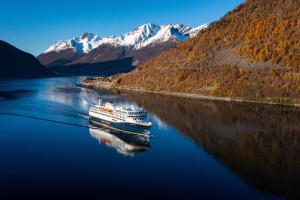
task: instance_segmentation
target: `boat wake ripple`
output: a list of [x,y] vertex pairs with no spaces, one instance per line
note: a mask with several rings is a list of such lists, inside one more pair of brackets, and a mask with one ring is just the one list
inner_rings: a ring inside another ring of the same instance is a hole
[[4,112],[0,112],[0,115],[15,116],[19,117],[23,117],[33,119],[45,121],[56,123],[68,125],[80,127],[87,128],[91,128],[93,129],[97,127],[89,125],[85,125],[69,122],[67,122],[55,120],[38,117],[25,115],[24,114],[12,113]]

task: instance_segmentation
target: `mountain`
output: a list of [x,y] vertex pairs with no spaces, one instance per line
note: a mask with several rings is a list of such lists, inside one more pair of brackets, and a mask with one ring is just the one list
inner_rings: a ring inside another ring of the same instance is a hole
[[150,23],[149,24],[145,24],[121,36],[99,37],[101,36],[91,33],[85,33],[82,35],[66,41],[60,41],[50,46],[47,50],[37,57],[41,63],[48,66],[69,65],[83,63],[99,63],[99,62],[115,60],[132,57],[135,65],[142,63],[152,57],[158,55],[163,51],[175,46],[176,44],[196,35],[201,30],[208,25],[203,25],[196,28],[192,28],[181,24],[175,25],[168,24],[166,25],[158,25]]
[[5,42],[0,40],[0,78],[33,78],[46,77],[53,76],[53,73],[48,69],[41,64],[34,56],[30,54],[20,50],[13,46]]
[[52,71],[56,72],[57,75],[68,76],[111,76],[120,73],[128,72],[133,70],[134,68],[132,65],[132,58],[126,58],[122,59],[107,61],[96,63],[90,63],[80,64],[82,63],[77,64],[62,66],[56,66],[50,67]]
[[228,13],[218,21],[210,24],[208,28],[200,31],[197,36],[189,39],[173,48],[150,60],[132,72],[120,75],[113,79],[113,87],[123,87],[164,92],[189,93],[210,96],[218,96],[252,100],[279,102],[289,102],[300,103],[300,0],[248,0]]

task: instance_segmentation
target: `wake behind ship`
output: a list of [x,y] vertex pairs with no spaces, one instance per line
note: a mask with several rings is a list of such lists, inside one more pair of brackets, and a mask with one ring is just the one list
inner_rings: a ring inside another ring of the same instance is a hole
[[138,108],[133,106],[115,106],[111,103],[108,102],[103,105],[102,106],[99,100],[99,104],[92,107],[89,111],[89,118],[90,122],[96,125],[104,126],[112,129],[124,131],[131,133],[145,133],[151,128],[152,124],[148,119],[147,113],[142,108]]

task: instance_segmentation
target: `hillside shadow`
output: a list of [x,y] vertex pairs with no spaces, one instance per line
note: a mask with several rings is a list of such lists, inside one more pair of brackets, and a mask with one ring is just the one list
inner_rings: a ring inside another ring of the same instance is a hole
[[212,155],[225,166],[239,176],[255,189],[276,195],[293,199],[300,199],[300,190],[299,192],[300,178],[300,111],[292,107],[282,107],[266,105],[233,103],[228,102],[206,101],[168,96],[131,93],[130,98],[138,104],[159,117],[163,121],[179,130],[181,133],[190,138],[203,148],[206,152]]
[[95,63],[89,64],[81,63],[83,64],[79,64],[60,66],[50,67],[48,67],[58,75],[56,76],[109,76],[114,75],[118,73],[121,73],[128,72],[134,69],[134,66],[132,65],[133,61],[132,57],[128,58],[122,59]]

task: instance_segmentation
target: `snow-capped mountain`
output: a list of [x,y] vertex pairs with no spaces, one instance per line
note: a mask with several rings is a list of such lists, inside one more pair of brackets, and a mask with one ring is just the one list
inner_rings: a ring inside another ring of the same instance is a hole
[[[37,58],[45,65],[57,65],[66,64],[83,63],[85,62],[92,63],[123,58],[131,56],[134,57],[139,53],[139,57],[143,57],[138,63],[143,62],[147,59],[158,54],[162,51],[172,47],[190,37],[194,37],[201,30],[207,27],[207,24],[194,28],[189,27],[182,24],[178,24],[174,25],[170,24],[160,25],[149,23],[141,26],[121,36],[116,36],[102,37],[93,33],[85,33],[78,37],[73,38],[69,40],[62,40],[52,45]],[[151,48],[151,56],[147,55]],[[153,50],[157,47],[157,51]]]
[[84,33],[83,35],[71,39],[66,41],[59,41],[53,45],[52,45],[43,53],[48,53],[52,51],[56,51],[57,52],[68,49],[72,49],[77,52],[88,53],[92,50],[104,44],[108,44],[115,47],[120,46],[130,47],[137,50],[138,49],[148,46],[148,45],[166,42],[173,39],[180,42],[185,40],[189,37],[194,36],[201,30],[207,26],[206,24],[196,28],[192,28],[181,24],[174,25],[170,24],[164,25],[157,25],[151,23],[145,24],[137,28],[132,31],[121,36],[99,37],[101,36],[91,33]]

